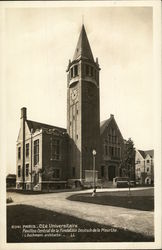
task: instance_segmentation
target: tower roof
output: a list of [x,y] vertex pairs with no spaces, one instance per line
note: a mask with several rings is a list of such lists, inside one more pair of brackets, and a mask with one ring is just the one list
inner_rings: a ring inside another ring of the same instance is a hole
[[93,62],[94,60],[93,55],[91,50],[89,42],[87,36],[84,25],[82,25],[82,27],[78,41],[76,49],[74,55],[73,60],[77,60],[80,57],[92,60]]

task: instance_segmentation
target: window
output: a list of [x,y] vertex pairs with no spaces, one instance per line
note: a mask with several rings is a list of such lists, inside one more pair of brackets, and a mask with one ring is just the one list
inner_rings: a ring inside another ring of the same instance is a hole
[[71,68],[70,73],[71,74],[71,78],[73,78],[73,68]]
[[117,153],[120,158],[120,148],[116,149],[118,150],[118,153]]
[[90,67],[90,71],[91,69],[90,74],[92,77],[93,75],[93,67]]
[[96,80],[97,77],[96,70],[94,70],[94,76]]
[[101,166],[101,176],[103,179],[105,172],[104,174],[105,170],[105,167],[103,166]]
[[72,170],[72,176],[75,177],[75,167],[73,167]]
[[108,155],[108,148],[106,144],[105,147],[105,155]]
[[147,172],[149,172],[149,166],[147,169]]
[[26,144],[26,157],[29,157],[29,144],[30,143]]
[[26,177],[30,176],[29,175],[29,164],[26,164]]
[[39,139],[38,139],[34,141],[34,165],[37,165],[39,162]]
[[19,164],[18,169],[18,177],[21,177],[21,166]]
[[53,174],[53,178],[58,179],[60,178],[60,169],[54,169]]
[[78,65],[75,65],[74,68],[74,77],[78,75]]
[[78,139],[78,133],[76,136],[76,139]]
[[51,154],[52,161],[53,160],[59,160],[60,158],[60,141],[58,139],[54,139],[53,141],[52,139],[52,144],[51,147],[52,145],[51,151],[52,156]]
[[18,159],[21,159],[21,147],[18,147]]
[[89,75],[89,65],[86,65],[86,75]]
[[151,161],[147,160],[147,164],[148,163]]

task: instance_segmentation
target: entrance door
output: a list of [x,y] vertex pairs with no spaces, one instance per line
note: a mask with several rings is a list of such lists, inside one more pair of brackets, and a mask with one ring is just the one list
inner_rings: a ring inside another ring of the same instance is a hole
[[113,178],[115,178],[115,166],[109,166],[108,173],[109,177],[109,181],[113,181]]

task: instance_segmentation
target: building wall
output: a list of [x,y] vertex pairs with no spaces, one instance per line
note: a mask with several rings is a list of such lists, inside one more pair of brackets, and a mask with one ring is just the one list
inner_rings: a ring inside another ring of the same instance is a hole
[[119,176],[123,175],[122,174],[120,170],[120,164],[122,155],[123,147],[123,138],[119,131],[119,130],[115,122],[113,117],[111,117],[111,121],[105,129],[102,135],[101,136],[101,142],[100,146],[101,150],[100,159],[100,175],[99,177],[104,180],[111,181],[112,181],[114,177]]
[[[22,131],[22,127],[21,125],[20,131],[17,142],[16,151],[16,158],[17,164],[16,162],[17,168],[17,178],[16,183],[17,189],[22,189],[23,187],[23,182],[25,185],[25,189],[29,189],[33,188],[36,183],[34,183],[34,179],[35,173],[39,171],[39,169],[42,169],[42,132],[41,130],[35,131],[36,132],[31,134],[26,122],[25,123],[25,145],[24,154],[25,158],[24,163],[25,163],[24,176],[24,181],[23,178],[23,137],[21,131]],[[39,162],[36,166],[34,163],[34,141],[37,141],[35,140],[39,140]],[[18,148],[21,147],[21,159],[18,159]],[[29,153],[30,154],[26,155],[26,147],[27,143],[29,146]],[[21,168],[21,175],[19,178],[18,174],[18,171],[19,165]],[[40,183],[41,183],[41,176],[40,173],[38,178]],[[30,183],[33,183],[33,186],[31,186],[32,184]],[[28,172],[27,170],[28,167]]]
[[135,166],[136,180],[137,181],[141,184],[150,184],[154,182],[154,159],[148,154],[144,157],[142,156],[138,150],[136,150],[135,162],[136,168]]
[[[58,135],[53,132],[51,133],[44,131],[43,134],[43,161],[42,181],[44,183],[49,183],[47,182],[56,183],[61,181],[65,181],[67,180],[68,170],[68,139],[66,135],[64,136]],[[54,154],[53,150],[54,144],[57,141],[59,143],[58,147],[59,151],[58,154]]]
[[[69,165],[70,179],[84,179],[84,172],[88,169],[92,169],[92,150],[96,149],[98,152],[99,138],[99,85],[98,66],[94,63],[86,63],[82,60],[72,63],[69,67],[68,75],[67,106],[67,129],[70,139],[70,156]],[[94,79],[94,75],[92,76],[87,76],[85,73],[85,68],[87,65],[93,67],[94,73],[96,70],[96,79]],[[78,75],[71,77],[71,70],[76,66],[78,66]],[[96,165],[98,165],[98,154],[96,158]]]

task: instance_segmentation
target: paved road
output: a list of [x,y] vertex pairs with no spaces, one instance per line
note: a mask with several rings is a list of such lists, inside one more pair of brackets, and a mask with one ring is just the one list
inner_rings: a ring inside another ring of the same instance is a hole
[[[72,201],[65,199],[70,195],[78,193],[90,192],[90,190],[86,191],[82,191],[55,193],[44,194],[34,195],[25,195],[17,193],[8,193],[7,195],[11,197],[15,201],[10,205],[19,204],[31,205],[33,206],[50,210],[65,214],[71,215],[83,219],[96,222],[101,224],[115,226],[113,227],[123,228],[146,235],[154,235],[154,213],[149,211],[141,211],[137,210],[111,206],[102,205],[86,203],[81,203],[76,201]],[[103,190],[101,189],[97,192],[110,191],[122,191],[125,189],[105,189]]]

